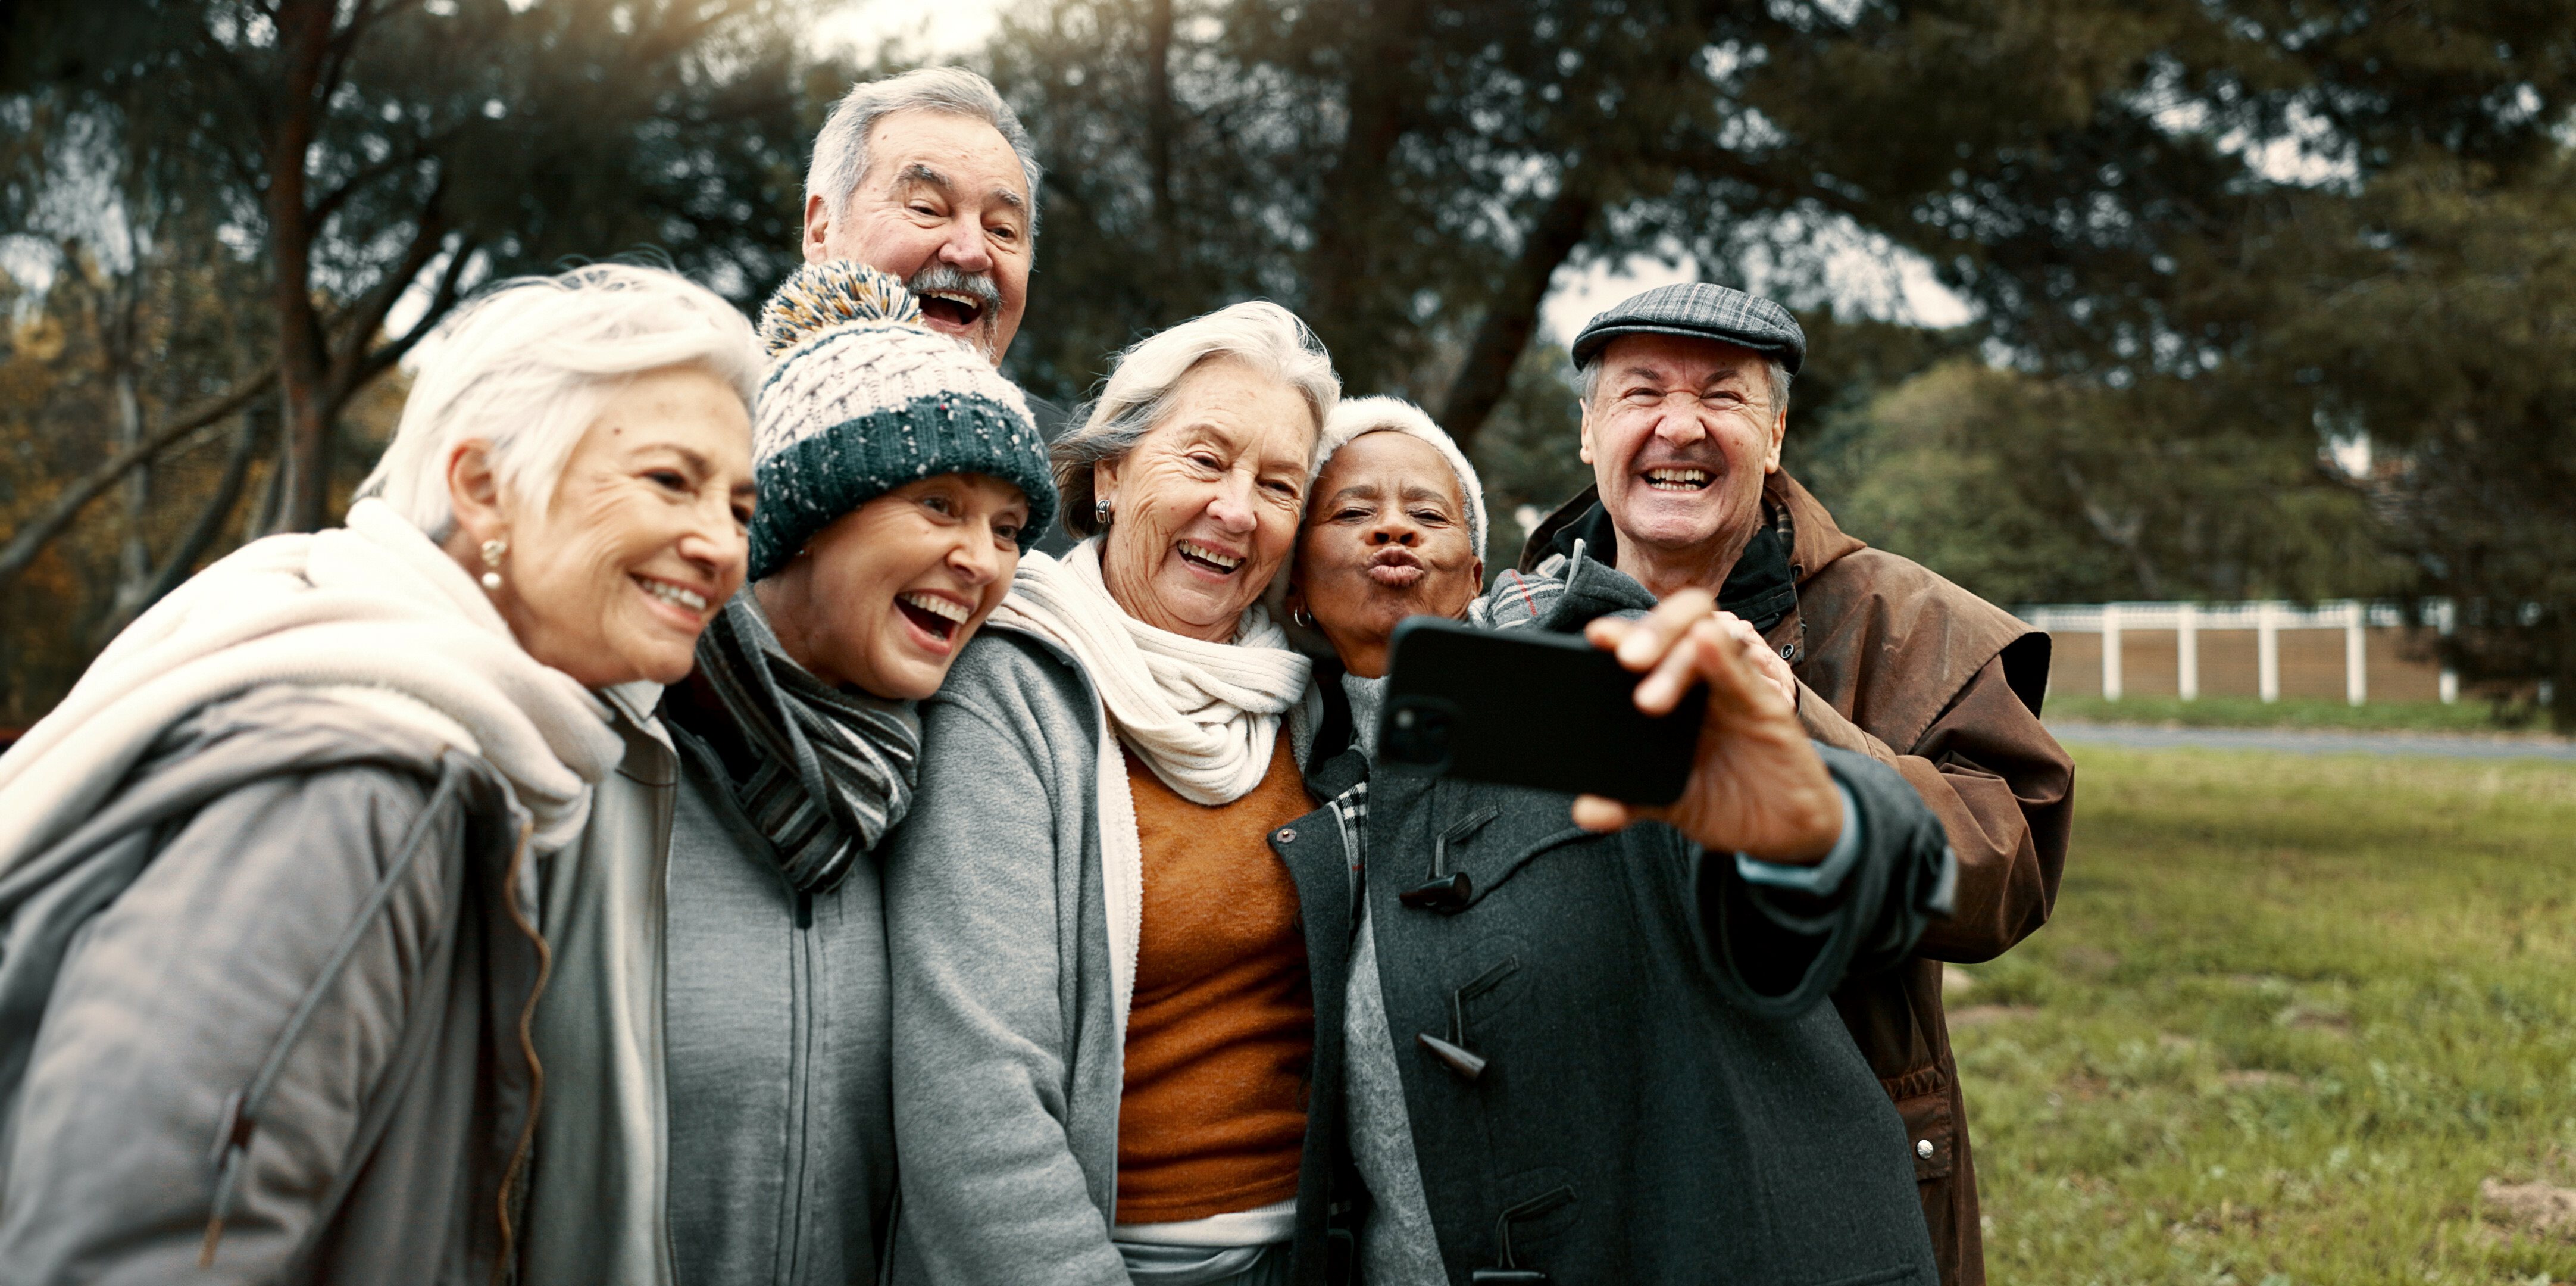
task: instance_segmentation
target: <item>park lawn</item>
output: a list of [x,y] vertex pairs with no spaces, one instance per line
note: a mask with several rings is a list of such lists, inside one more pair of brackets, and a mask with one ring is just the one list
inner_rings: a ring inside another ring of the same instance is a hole
[[2494,703],[2473,697],[2448,705],[2435,702],[2366,702],[2358,707],[2341,700],[2286,698],[2269,704],[2252,697],[2202,697],[2188,702],[2172,697],[2127,697],[2111,702],[2096,696],[2051,694],[2046,701],[2047,717],[2085,722],[2216,727],[2366,730],[2482,734],[2546,732],[2546,720],[2535,721],[2528,705],[2507,707],[2503,722]]
[[2545,1235],[2515,1228],[2480,1199],[2481,1180],[2576,1186],[2576,767],[2548,763],[2080,747],[2075,842],[2051,925],[1999,961],[1951,970],[1949,1004],[1983,1190],[1988,1267],[1997,1286],[2163,1283],[2330,1286],[2364,1283],[2535,1283],[2576,1280],[2576,1227]]

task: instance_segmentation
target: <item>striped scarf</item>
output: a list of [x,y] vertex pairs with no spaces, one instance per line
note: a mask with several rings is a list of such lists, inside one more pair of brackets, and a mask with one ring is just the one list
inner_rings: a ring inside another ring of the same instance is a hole
[[907,811],[916,782],[922,730],[913,705],[823,683],[787,657],[749,587],[742,589],[706,629],[696,651],[698,670],[729,713],[754,762],[746,777],[737,766],[723,774],[737,806],[771,843],[786,878],[801,893],[829,892]]

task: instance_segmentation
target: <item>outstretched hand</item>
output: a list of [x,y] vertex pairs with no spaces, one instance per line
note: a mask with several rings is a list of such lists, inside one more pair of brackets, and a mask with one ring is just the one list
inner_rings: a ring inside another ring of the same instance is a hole
[[1714,610],[1714,598],[1703,590],[1689,590],[1668,597],[1641,621],[1597,619],[1584,632],[1594,646],[1613,651],[1625,669],[1644,674],[1633,695],[1639,711],[1658,716],[1669,713],[1694,683],[1705,683],[1710,695],[1689,776],[1679,799],[1664,807],[1634,806],[1596,795],[1581,795],[1573,805],[1573,821],[1588,830],[1611,831],[1640,820],[1663,821],[1710,851],[1736,851],[1777,864],[1808,865],[1821,860],[1839,839],[1843,821],[1839,794],[1781,686],[1761,663],[1769,654],[1749,625]]

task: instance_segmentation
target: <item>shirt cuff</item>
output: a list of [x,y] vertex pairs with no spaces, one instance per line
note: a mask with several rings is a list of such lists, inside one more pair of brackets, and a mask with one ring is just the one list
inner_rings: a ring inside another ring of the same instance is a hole
[[1738,875],[1750,884],[1786,889],[1821,898],[1831,897],[1840,887],[1859,856],[1862,846],[1862,821],[1853,793],[1838,779],[1834,782],[1841,802],[1843,826],[1839,838],[1823,860],[1813,865],[1782,865],[1758,860],[1739,852],[1735,856]]

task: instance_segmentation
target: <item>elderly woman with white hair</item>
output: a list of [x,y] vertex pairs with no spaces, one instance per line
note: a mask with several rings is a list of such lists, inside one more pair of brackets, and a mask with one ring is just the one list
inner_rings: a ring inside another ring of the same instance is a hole
[[1259,603],[1294,542],[1320,429],[1339,397],[1328,359],[1302,322],[1272,303],[1242,303],[1170,328],[1123,352],[1083,422],[1051,450],[1070,529],[1086,539],[1060,561],[1029,554],[1010,594],[923,712],[926,752],[915,802],[886,862],[902,1207],[892,1252],[895,1281],[1192,1285],[1285,1281],[1298,1220],[1314,1021],[1300,889],[1265,844],[1272,827],[1309,809],[1292,748],[1304,735],[1309,665]]
[[0,762],[0,1256],[13,1279],[395,1282],[491,1279],[511,1261],[520,1172],[540,1107],[540,1076],[525,1036],[552,953],[538,914],[569,871],[620,864],[655,836],[650,788],[616,770],[648,733],[659,686],[687,675],[700,632],[743,579],[753,496],[747,411],[760,361],[749,323],[715,294],[659,269],[606,265],[498,285],[461,312],[423,353],[394,441],[340,529],[261,540],[206,570],[120,635],[62,704]]

